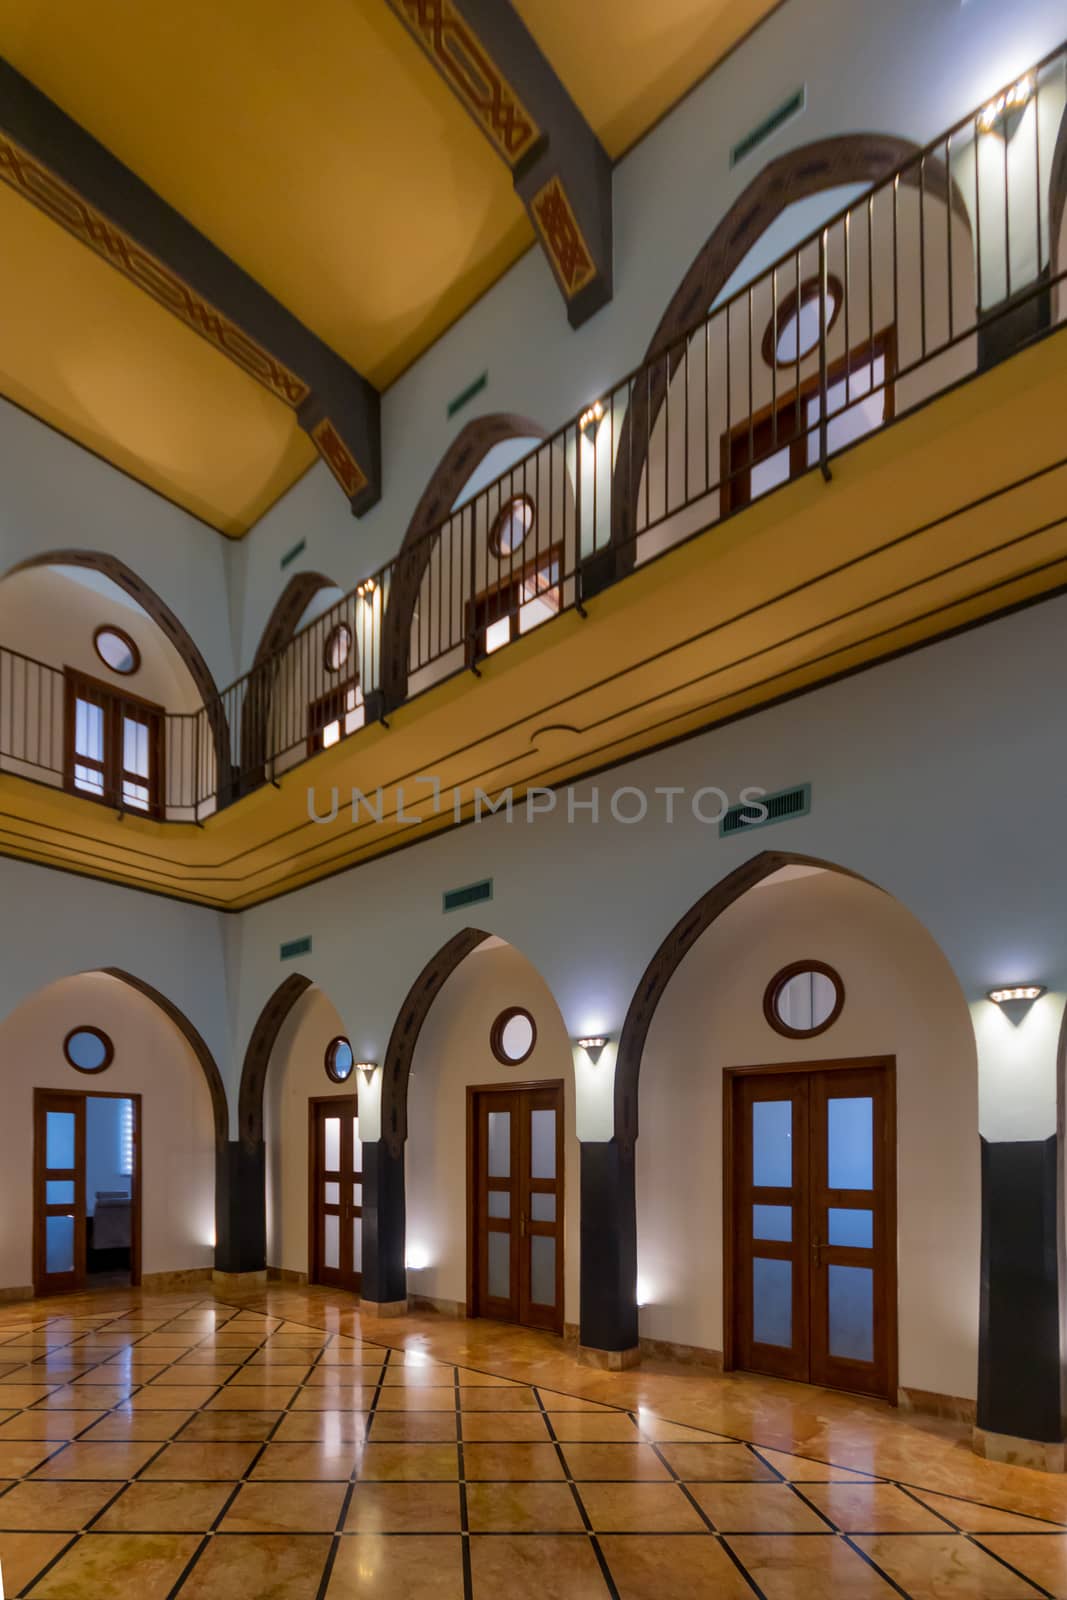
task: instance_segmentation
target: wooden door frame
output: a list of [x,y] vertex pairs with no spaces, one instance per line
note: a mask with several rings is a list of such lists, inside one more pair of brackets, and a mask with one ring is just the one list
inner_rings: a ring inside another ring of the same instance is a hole
[[[355,1102],[358,1119],[358,1088],[354,1085],[349,1091],[339,1085],[337,1093],[308,1097],[307,1217],[307,1280],[309,1285],[320,1282],[314,1275],[316,1267],[322,1268],[318,1260],[318,1242],[316,1224],[316,1203],[315,1184],[317,1157],[317,1107],[347,1100]],[[359,1222],[362,1228],[362,1214]]]
[[567,1112],[566,1079],[558,1078],[549,1080],[527,1080],[467,1085],[466,1195],[467,1215],[466,1241],[467,1247],[466,1316],[471,1319],[478,1317],[478,1237],[477,1190],[475,1160],[477,1144],[477,1096],[490,1093],[526,1093],[550,1090],[560,1092],[562,1113],[557,1134],[557,1149],[563,1158],[558,1161],[558,1182],[559,1246],[556,1265],[558,1316],[557,1333],[564,1332],[564,1271],[566,1228],[565,1195],[565,1178],[567,1143]]
[[885,1266],[887,1303],[891,1308],[887,1332],[887,1391],[884,1397],[895,1407],[898,1393],[899,1292],[898,1287],[896,1057],[890,1055],[776,1063],[723,1068],[723,1371],[736,1370],[736,1255],[735,1244],[738,1222],[735,1200],[734,1167],[735,1132],[733,1110],[735,1081],[761,1076],[797,1075],[852,1070],[883,1070],[887,1075],[889,1089],[884,1130],[888,1187],[886,1200],[887,1232],[890,1245]]
[[90,1098],[108,1098],[131,1101],[133,1108],[131,1202],[130,1287],[139,1287],[142,1280],[142,1174],[143,1108],[141,1092],[71,1089],[34,1086],[33,1106],[32,1213],[32,1271],[35,1298],[41,1294],[41,1285],[45,1276],[45,1237],[44,1220],[37,1203],[37,1194],[43,1180],[44,1146],[39,1132],[40,1124],[39,1107],[44,1096],[61,1095],[80,1098],[84,1103]]

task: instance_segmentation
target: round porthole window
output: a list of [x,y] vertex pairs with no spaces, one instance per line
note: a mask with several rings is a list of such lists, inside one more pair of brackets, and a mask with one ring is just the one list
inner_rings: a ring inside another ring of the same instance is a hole
[[334,1082],[343,1083],[351,1076],[354,1063],[354,1054],[347,1038],[340,1036],[331,1041],[325,1053],[325,1069],[328,1077]]
[[76,1070],[86,1073],[97,1073],[109,1066],[114,1057],[114,1046],[109,1036],[94,1026],[82,1025],[70,1031],[64,1040],[63,1049],[66,1060]]
[[99,658],[111,671],[124,676],[133,675],[141,665],[140,651],[132,638],[120,629],[109,626],[104,626],[97,629],[94,635],[94,648]]
[[786,1037],[805,1038],[820,1034],[831,1026],[840,1014],[844,1003],[844,986],[838,973],[827,964],[810,960],[791,964],[776,974],[767,987],[764,998],[764,1010],[767,1020],[775,1030]]
[[[762,343],[762,355],[768,365],[787,367],[801,362],[818,347],[822,325],[822,287],[818,277],[810,277],[785,296],[778,307],[777,316],[769,320]],[[829,274],[826,285],[825,324],[827,332],[832,328],[843,303],[844,292],[841,282]]]
[[530,1013],[521,1007],[509,1007],[496,1018],[490,1033],[490,1046],[495,1057],[505,1065],[520,1065],[532,1054],[536,1041],[536,1025]]
[[346,623],[340,623],[333,628],[327,637],[324,654],[326,668],[332,672],[340,671],[348,661],[353,643],[352,631]]
[[535,509],[532,501],[525,493],[508,499],[497,515],[489,532],[489,550],[497,558],[506,558],[516,553],[527,538],[534,525]]

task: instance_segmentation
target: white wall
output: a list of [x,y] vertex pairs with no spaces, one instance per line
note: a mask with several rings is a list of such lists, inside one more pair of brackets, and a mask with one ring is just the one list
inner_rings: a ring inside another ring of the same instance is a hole
[[335,1083],[325,1074],[324,1059],[328,1044],[345,1030],[339,1014],[323,991],[312,987],[298,1000],[279,1032],[268,1068],[264,1096],[264,1127],[267,1150],[267,1262],[271,1266],[303,1274],[308,1272],[308,1197],[309,1099],[358,1094],[363,1079],[356,1072],[344,1086]]
[[3,492],[0,498],[0,576],[21,561],[48,551],[68,548],[98,550],[117,556],[160,595],[187,627],[203,654],[220,688],[237,676],[231,640],[227,571],[226,538],[11,404],[0,400],[0,458],[3,462]]
[[[564,1316],[567,1323],[577,1323],[579,1298],[579,1148],[575,1130],[574,1084],[569,1041],[555,1001],[541,976],[518,950],[494,941],[490,947],[475,949],[447,980],[424,1022],[414,1053],[409,1092],[409,1135],[406,1154],[407,1247],[409,1258],[426,1260],[426,1266],[408,1272],[408,1293],[466,1304],[467,1291],[467,1086],[562,1079],[564,1083]],[[522,1006],[534,1017],[538,1036],[532,1055],[517,1067],[505,1066],[492,1054],[489,1039],[494,1019],[509,1006]]]
[[[210,1267],[213,1261],[215,1144],[210,1096],[201,1068],[184,1038],[154,1004],[121,982],[98,973],[82,973],[42,989],[0,1021],[0,1080],[3,1084],[4,1114],[0,1124],[0,1169],[3,1173],[4,1208],[0,1229],[0,1287],[25,1287],[32,1283],[33,1089],[37,1087],[92,1092],[94,1085],[102,1090],[142,1095],[142,1270],[144,1274]],[[72,1028],[86,1022],[103,1029],[115,1043],[115,1061],[96,1079],[73,1070],[62,1055],[63,1039]]]
[[[477,412],[518,412],[554,430],[639,362],[668,302],[706,238],[764,163],[790,149],[827,136],[858,131],[888,132],[925,143],[1063,40],[1063,12],[1055,0],[1022,0],[1008,8],[992,0],[792,0],[764,23],[615,169],[615,285],[613,301],[576,333],[569,328],[561,298],[541,253],[532,249],[382,397],[383,499],[355,524],[326,469],[319,463],[264,517],[234,555],[240,663],[245,668],[284,580],[278,558],[303,536],[308,544],[300,564],[327,572],[347,588],[395,554],[425,483],[451,440]],[[807,109],[732,169],[728,149],[802,83],[808,84]],[[473,408],[447,418],[447,401],[484,369],[490,381]]]
[[[641,1067],[637,1153],[638,1271],[649,1302],[640,1313],[641,1335],[719,1351],[723,1350],[723,1068],[889,1055],[896,1059],[900,1385],[973,1398],[976,1386],[980,1207],[977,1060],[967,1007],[949,965],[925,929],[893,899],[868,885],[832,872],[758,885],[726,911],[701,938],[674,975],[653,1020]],[[842,977],[846,1003],[833,1027],[811,1040],[787,1040],[771,1028],[763,1013],[763,991],[778,969],[804,957],[828,962]]]

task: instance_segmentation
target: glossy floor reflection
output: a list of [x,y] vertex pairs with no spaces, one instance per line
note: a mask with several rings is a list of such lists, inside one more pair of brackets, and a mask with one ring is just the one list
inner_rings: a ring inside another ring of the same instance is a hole
[[[960,1494],[945,1493],[944,1471],[900,1481],[693,1426],[632,1403],[634,1375],[595,1375],[599,1394],[616,1393],[621,1404],[431,1354],[426,1346],[480,1338],[466,1323],[445,1325],[436,1340],[381,1323],[368,1338],[349,1297],[278,1291],[232,1306],[207,1295],[125,1293],[0,1310],[0,1556],[6,1595],[46,1600],[422,1600],[694,1600],[706,1595],[793,1600],[910,1596],[917,1600],[1067,1596],[1067,1524],[1043,1513],[1044,1500],[1023,1473],[1005,1509],[975,1497],[962,1459]],[[705,1405],[710,1377],[693,1374],[691,1393]],[[901,1427],[887,1412],[878,1427]]]

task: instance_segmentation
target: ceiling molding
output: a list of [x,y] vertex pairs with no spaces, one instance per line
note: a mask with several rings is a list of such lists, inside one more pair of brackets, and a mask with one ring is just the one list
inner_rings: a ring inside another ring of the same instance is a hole
[[514,188],[524,205],[566,303],[569,322],[577,328],[613,297],[612,165],[610,158],[509,0],[387,0],[513,174]]
[[258,283],[6,61],[0,58],[0,178],[290,407],[359,516],[380,499],[380,409],[378,393],[368,381],[309,330]]

